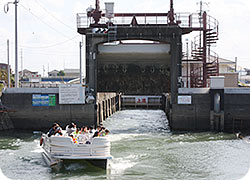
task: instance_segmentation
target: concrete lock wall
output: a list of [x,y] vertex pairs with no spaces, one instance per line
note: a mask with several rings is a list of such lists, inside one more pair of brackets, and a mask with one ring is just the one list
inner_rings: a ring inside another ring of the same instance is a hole
[[[191,104],[173,104],[171,109],[168,114],[172,130],[183,131],[211,131],[211,118],[210,116],[212,99],[210,89],[206,88],[198,89],[184,89],[179,90],[179,96],[191,96],[192,102]],[[244,131],[250,132],[250,112],[249,114],[250,106],[250,89],[246,88],[224,88],[224,100],[223,104],[224,124],[223,131],[227,132],[231,132]]]
[[209,93],[203,93],[205,94],[199,93],[191,93],[193,94],[187,93],[189,94],[185,93],[184,94],[180,94],[178,95],[187,96],[191,96],[192,102],[191,104],[173,104],[172,107],[170,121],[170,125],[172,129],[172,130],[191,131],[210,131],[210,97]]
[[[3,94],[1,98],[3,106],[7,112],[3,112],[0,118],[0,130],[5,130],[14,128],[18,129],[41,130],[50,128],[53,123],[56,122],[63,128],[72,121],[76,123],[78,127],[85,126],[95,126],[99,125],[107,118],[117,111],[121,110],[121,99],[120,94],[114,93],[97,93],[97,97],[96,104],[93,103],[89,104],[63,104],[59,104],[59,92],[58,88],[23,88],[17,89],[13,88],[11,89],[7,89]],[[55,95],[55,102],[54,106],[34,106],[32,103],[32,94],[51,95]]]
[[243,131],[250,132],[250,89],[248,88],[226,88],[225,90],[224,101],[225,121],[225,130],[228,131],[234,131],[232,132]]
[[[95,109],[95,104],[73,105],[59,105],[59,92],[58,88],[21,88],[17,90],[13,90],[15,89],[5,91],[1,98],[3,105],[7,108],[9,116],[13,123],[14,129],[26,129],[39,130],[46,129],[50,128],[53,123],[56,122],[60,124],[63,128],[72,121],[76,123],[79,126],[87,125],[91,125],[91,126],[96,124],[94,117]],[[55,106],[32,106],[32,94],[56,94],[56,102]]]

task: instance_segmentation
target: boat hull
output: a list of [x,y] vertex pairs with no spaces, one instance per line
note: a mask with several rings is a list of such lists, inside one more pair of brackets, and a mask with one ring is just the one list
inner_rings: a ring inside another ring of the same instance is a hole
[[47,165],[56,170],[60,170],[64,167],[73,163],[85,164],[89,164],[102,169],[107,169],[109,166],[109,160],[113,158],[109,155],[110,149],[110,143],[107,138],[97,138],[93,140],[91,144],[74,144],[71,140],[71,138],[65,137],[54,137],[50,138],[45,135],[43,135],[44,140],[42,142],[42,147],[44,151],[42,155]]

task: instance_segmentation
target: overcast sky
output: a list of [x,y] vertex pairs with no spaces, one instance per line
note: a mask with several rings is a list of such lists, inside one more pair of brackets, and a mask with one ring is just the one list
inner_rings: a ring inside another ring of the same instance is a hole
[[[76,24],[76,13],[85,13],[87,8],[91,5],[94,6],[95,0],[20,0],[18,10],[19,71],[21,68],[21,48],[23,59],[23,69],[28,69],[43,74],[43,65],[45,70],[45,76],[48,70],[71,68],[79,68],[79,43],[81,36],[77,33]],[[212,16],[219,20],[219,40],[215,49],[220,57],[232,60],[237,56],[239,65],[250,68],[250,33],[250,1],[246,0],[207,0],[208,4],[203,7]],[[10,61],[13,71],[14,69],[14,4],[9,4],[9,11],[6,15],[3,10],[4,4],[15,0],[0,0],[0,63],[7,63],[6,46],[7,39],[10,39]],[[100,0],[102,9],[104,9],[104,2],[115,2],[115,12],[167,12],[169,9],[169,0],[110,0]],[[198,0],[174,0],[174,4],[175,12],[187,12],[194,13],[199,11]]]

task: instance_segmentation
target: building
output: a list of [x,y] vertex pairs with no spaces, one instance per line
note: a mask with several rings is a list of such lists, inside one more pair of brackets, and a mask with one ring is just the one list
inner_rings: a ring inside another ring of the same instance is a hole
[[65,76],[68,77],[79,77],[80,75],[80,70],[78,69],[64,69]]
[[57,77],[59,72],[58,70],[55,70],[48,72],[48,77]]
[[[225,87],[238,87],[239,78],[239,74],[236,70],[236,67],[237,65],[235,61],[229,60],[222,58],[218,58],[219,70],[219,76],[224,76],[225,78]],[[203,65],[204,64],[200,61],[188,60],[190,61],[185,60],[185,58],[183,62],[182,60],[182,77],[180,80],[182,83],[182,87],[191,87],[190,84],[192,80],[192,78],[190,78],[190,74],[192,74],[192,67],[194,67],[197,69],[202,69]],[[187,63],[188,61],[188,66],[187,67]],[[189,59],[193,59],[191,58],[189,57]],[[187,77],[188,75],[188,79]]]
[[235,61],[225,59],[221,58],[219,58],[219,76],[223,76],[225,77],[224,82],[224,86],[227,87],[238,87],[239,77],[239,73],[237,71],[237,62]]
[[[64,77],[75,77],[75,78],[80,76],[80,72],[79,71],[81,70],[77,69],[66,69],[62,70],[64,73],[65,74]],[[60,76],[57,74],[61,71],[56,70],[52,70],[54,71],[51,71],[48,73],[48,77],[56,77]]]
[[21,71],[19,71],[19,75],[20,79],[28,79],[32,77],[38,77],[38,75],[39,77],[38,72],[35,72],[25,69]]

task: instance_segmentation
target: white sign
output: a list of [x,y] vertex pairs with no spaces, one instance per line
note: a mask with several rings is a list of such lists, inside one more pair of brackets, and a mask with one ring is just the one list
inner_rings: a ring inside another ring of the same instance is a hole
[[63,85],[59,85],[59,104],[85,104],[85,87],[81,87],[83,86],[80,84],[61,84]]
[[191,96],[178,96],[178,104],[192,104],[192,100]]
[[136,104],[147,104],[148,102],[148,97],[146,96],[139,96],[135,98],[136,102]]

